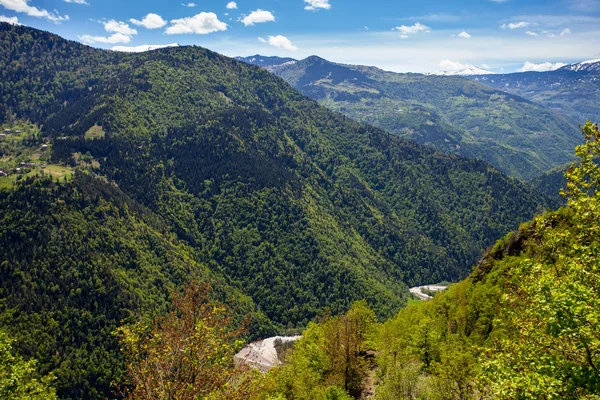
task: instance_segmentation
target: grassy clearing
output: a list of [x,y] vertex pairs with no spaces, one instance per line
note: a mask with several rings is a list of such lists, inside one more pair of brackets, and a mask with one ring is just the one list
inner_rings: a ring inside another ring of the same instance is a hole
[[14,173],[7,177],[0,177],[0,190],[11,189],[14,185],[19,179],[25,179],[28,177],[33,177],[38,176],[43,174],[52,176],[54,180],[57,178],[61,180],[64,179],[70,180],[73,174],[73,169],[69,167],[58,165],[50,164],[44,169],[37,167],[34,168],[29,172],[25,174],[14,174]]
[[104,132],[102,127],[97,125],[93,125],[85,134],[85,138],[88,139],[104,138],[105,136],[105,132]]

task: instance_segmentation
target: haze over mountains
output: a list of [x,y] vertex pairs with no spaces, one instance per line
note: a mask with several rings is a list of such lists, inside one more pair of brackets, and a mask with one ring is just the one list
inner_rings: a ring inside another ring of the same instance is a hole
[[[544,107],[525,98],[459,77],[413,74],[401,74],[383,71],[374,67],[344,65],[333,63],[317,57],[310,57],[302,61],[284,63],[280,59],[273,60],[267,69],[284,79],[298,90],[329,108],[339,111],[352,118],[378,127],[398,136],[448,152],[482,159],[507,173],[522,179],[531,179],[572,160],[572,148],[581,141],[576,120],[561,112]],[[476,76],[468,79],[484,81],[493,77],[488,75]]]
[[528,72],[499,75],[470,76],[469,78],[483,83],[497,89],[524,97],[552,109],[558,110],[572,117],[577,121],[584,121],[589,120],[593,122],[600,122],[600,112],[597,105],[600,100],[600,60],[589,60],[583,62],[565,66],[557,70],[544,72]]

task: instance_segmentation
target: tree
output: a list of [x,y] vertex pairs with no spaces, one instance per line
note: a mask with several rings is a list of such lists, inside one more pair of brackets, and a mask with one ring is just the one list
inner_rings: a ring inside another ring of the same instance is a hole
[[371,346],[376,325],[374,312],[368,307],[366,301],[355,302],[347,313],[333,318],[328,316],[320,323],[311,322],[303,333],[302,338],[294,343],[294,347],[288,356],[286,364],[271,371],[267,377],[266,389],[259,399],[274,400],[282,398],[301,400],[348,400],[361,397],[362,389],[368,366],[365,353]]
[[497,334],[486,352],[482,380],[490,384],[494,397],[510,399],[554,399],[597,398],[600,392],[600,258],[600,169],[597,163],[600,156],[600,134],[598,127],[588,122],[583,128],[585,143],[575,149],[580,162],[571,166],[565,175],[568,181],[567,192],[570,217],[566,225],[562,222],[561,214],[552,214],[535,219],[535,230],[540,244],[533,257],[524,261],[512,272],[513,280],[502,302],[502,311],[497,322]]
[[235,365],[233,356],[243,342],[239,340],[242,330],[231,328],[231,320],[229,311],[226,306],[210,299],[211,289],[208,285],[191,284],[180,293],[174,293],[173,311],[165,317],[157,319],[149,329],[141,324],[123,326],[116,331],[125,355],[128,381],[124,392],[131,399],[176,399],[180,400],[195,399],[247,399],[258,390],[257,375],[247,367],[242,365]]
[[53,400],[57,398],[55,389],[50,386],[55,377],[49,375],[39,378],[36,370],[36,360],[26,361],[19,357],[12,354],[12,341],[6,333],[0,331],[0,398],[7,400]]

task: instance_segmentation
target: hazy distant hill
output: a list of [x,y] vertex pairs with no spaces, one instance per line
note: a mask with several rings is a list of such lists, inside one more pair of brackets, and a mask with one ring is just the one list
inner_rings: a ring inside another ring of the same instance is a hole
[[240,57],[235,57],[236,60],[255,65],[263,67],[269,70],[273,67],[279,66],[283,64],[291,64],[296,62],[297,60],[290,58],[285,58],[273,56],[268,56],[254,55],[256,56]]
[[574,118],[578,123],[582,124],[588,120],[596,123],[600,122],[600,60],[591,60],[566,66],[554,71],[542,72],[530,72],[496,75],[473,76],[469,78],[506,92],[515,94],[557,110],[564,112]]
[[530,179],[571,160],[573,147],[581,141],[576,121],[518,96],[508,94],[460,77],[391,73],[372,67],[344,65],[338,64],[314,56],[298,62],[269,67],[269,70],[281,77],[301,92],[331,109],[337,110],[354,119],[374,125],[398,136],[431,146],[443,151],[483,159],[505,172],[523,179]]

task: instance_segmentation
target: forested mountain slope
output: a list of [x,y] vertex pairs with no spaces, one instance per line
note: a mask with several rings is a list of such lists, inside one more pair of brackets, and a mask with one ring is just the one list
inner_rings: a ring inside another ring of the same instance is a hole
[[522,179],[531,179],[552,168],[570,161],[572,157],[572,148],[580,142],[576,123],[570,118],[517,96],[505,93],[460,77],[391,73],[372,67],[336,64],[314,56],[297,62],[270,66],[269,70],[282,78],[304,94],[331,108],[359,121],[368,123],[404,138],[428,145],[445,152],[483,159],[503,171]]
[[[70,183],[58,184],[48,177],[27,182],[10,191],[0,191],[0,207],[3,221],[0,225],[1,271],[0,289],[2,294],[0,326],[17,340],[16,346],[23,354],[38,359],[40,370],[53,372],[58,378],[59,395],[86,398],[110,395],[112,382],[122,374],[122,358],[112,333],[123,321],[135,322],[141,316],[147,318],[166,312],[169,302],[169,291],[191,280],[211,283],[219,295],[237,305],[240,315],[253,314],[255,309],[252,300],[242,295],[199,261],[198,251],[177,240],[162,220],[124,194],[115,186],[83,173],[78,173]],[[264,316],[256,315],[255,326],[262,334],[272,332]]]
[[[3,290],[0,296],[1,326],[10,330],[23,354],[41,359],[43,374],[53,369],[59,377],[59,395],[92,398],[109,391],[109,364],[117,375],[119,362],[111,357],[110,331],[120,318],[164,310],[167,290],[193,278],[204,279],[212,272],[217,282],[246,294],[277,326],[302,326],[328,306],[335,314],[346,310],[354,300],[366,299],[380,318],[393,314],[405,301],[406,285],[462,278],[488,245],[545,206],[544,197],[484,163],[434,151],[353,121],[306,98],[277,77],[265,71],[197,47],[169,48],[137,55],[95,50],[34,29],[0,23],[0,121],[6,128],[21,118],[39,125],[43,136],[52,138],[52,161],[77,166],[82,153],[93,159],[90,183],[78,174],[72,183],[51,183],[46,180],[25,181],[0,195],[0,207],[3,211],[0,256]],[[248,299],[235,295],[247,310],[254,306]],[[256,326],[268,328],[267,320]],[[103,135],[89,135],[90,129]]]
[[595,399],[600,393],[600,351],[599,328],[597,324],[600,296],[597,286],[600,270],[598,233],[600,229],[600,170],[596,162],[600,151],[600,132],[597,126],[588,123],[582,128],[587,143],[577,148],[580,163],[572,165],[566,173],[568,206],[536,218],[505,237],[488,250],[469,278],[451,287],[428,302],[410,306],[385,323],[380,335],[382,380],[378,393],[380,399],[426,397],[430,394],[444,398],[476,399],[480,397],[506,399]]

